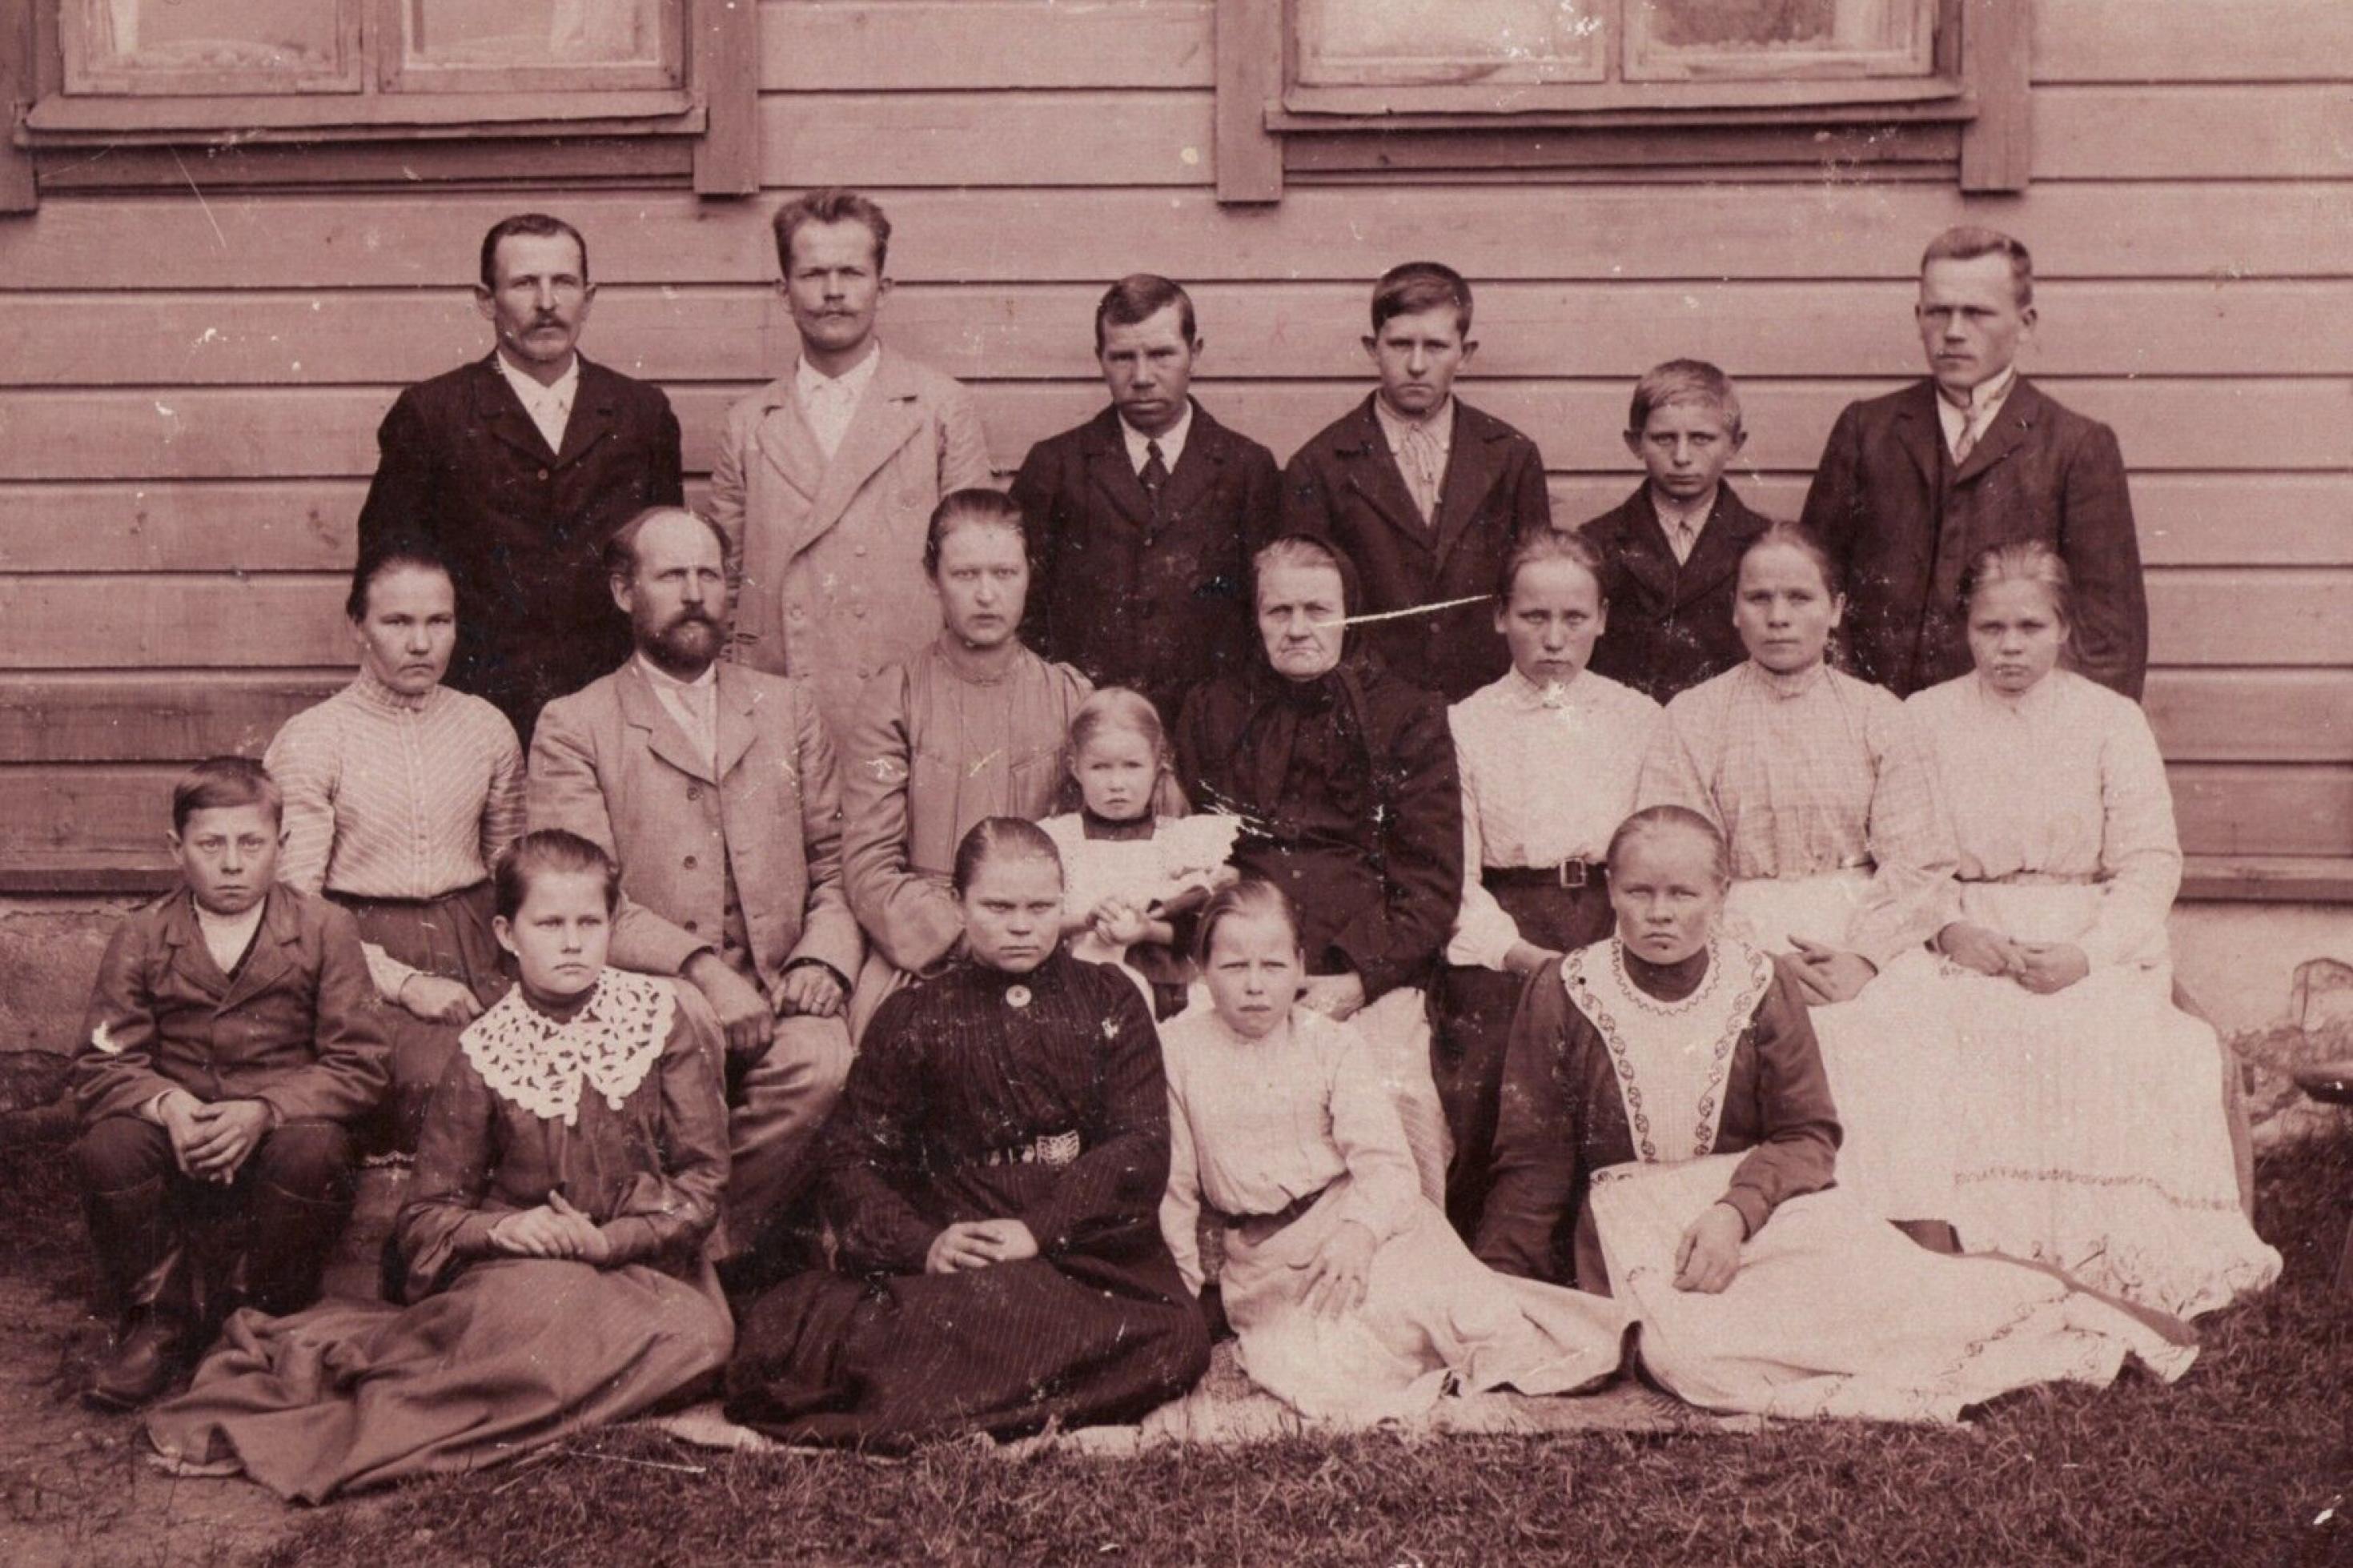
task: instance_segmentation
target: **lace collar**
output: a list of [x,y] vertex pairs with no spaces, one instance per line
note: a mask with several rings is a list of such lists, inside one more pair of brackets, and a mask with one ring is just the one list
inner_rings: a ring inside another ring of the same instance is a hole
[[609,1109],[618,1111],[661,1055],[673,1022],[676,997],[668,981],[607,968],[602,971],[587,1004],[569,1021],[555,1020],[531,1005],[518,984],[460,1034],[459,1044],[468,1060],[495,1094],[537,1117],[575,1127],[583,1084],[602,1094]]

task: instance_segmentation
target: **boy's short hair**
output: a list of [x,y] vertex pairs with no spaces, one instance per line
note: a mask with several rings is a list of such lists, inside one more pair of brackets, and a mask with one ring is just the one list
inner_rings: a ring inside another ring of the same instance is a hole
[[1923,273],[1930,262],[1939,259],[1967,261],[1987,255],[2001,255],[2010,267],[2017,305],[2022,310],[2033,303],[2033,280],[2031,253],[2023,243],[2002,231],[1977,226],[1957,226],[1942,231],[1930,241],[1920,260]]
[[831,225],[852,220],[867,227],[873,237],[874,263],[878,276],[885,270],[892,226],[881,207],[863,194],[839,187],[823,187],[801,194],[777,209],[771,221],[782,274],[789,279],[791,265],[790,248],[794,235],[807,224]]
[[1371,302],[1371,328],[1377,335],[1389,319],[1452,306],[1456,312],[1459,331],[1467,338],[1472,323],[1472,296],[1471,287],[1461,275],[1443,264],[1431,261],[1411,261],[1389,268],[1377,282]]
[[1180,331],[1188,347],[1198,338],[1194,304],[1186,289],[1171,279],[1155,274],[1137,273],[1124,277],[1109,288],[1097,306],[1094,321],[1095,351],[1103,351],[1106,325],[1134,326],[1142,323],[1173,304],[1178,309]]
[[1652,412],[1675,404],[1692,403],[1714,405],[1733,435],[1742,431],[1742,408],[1732,379],[1713,363],[1694,359],[1673,359],[1656,365],[1643,374],[1636,383],[1630,407],[1628,433],[1638,437],[1644,429]]
[[283,797],[280,788],[260,762],[242,756],[227,755],[209,758],[194,764],[174,785],[172,799],[172,819],[174,835],[184,835],[189,819],[196,811],[259,805],[266,807],[272,819],[282,824]]

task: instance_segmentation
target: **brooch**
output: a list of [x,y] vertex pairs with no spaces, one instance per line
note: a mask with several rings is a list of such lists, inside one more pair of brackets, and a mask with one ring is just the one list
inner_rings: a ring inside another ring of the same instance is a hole
[[1032,1001],[1032,994],[1026,985],[1017,984],[1008,988],[1005,994],[1005,999],[1008,1005],[1016,1008],[1026,1008]]

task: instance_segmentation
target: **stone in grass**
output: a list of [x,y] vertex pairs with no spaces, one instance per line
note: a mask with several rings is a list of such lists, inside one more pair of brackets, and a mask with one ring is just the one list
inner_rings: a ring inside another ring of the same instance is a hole
[[2230,1047],[2248,1065],[2253,1084],[2247,1099],[2255,1148],[2266,1151],[2335,1132],[2347,1123],[2343,1109],[2312,1100],[2297,1083],[2297,1074],[2353,1058],[2353,965],[2320,957],[2299,965],[2295,973],[2288,1022],[2233,1037]]

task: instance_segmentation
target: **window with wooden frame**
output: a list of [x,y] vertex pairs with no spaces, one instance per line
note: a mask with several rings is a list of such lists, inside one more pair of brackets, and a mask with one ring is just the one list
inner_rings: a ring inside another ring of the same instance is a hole
[[[53,167],[59,184],[137,182],[140,148],[237,150],[247,183],[333,183],[379,166],[359,144],[398,143],[411,178],[420,159],[440,177],[482,179],[530,166],[536,175],[691,176],[696,190],[721,195],[756,190],[756,7],[735,0],[0,0],[0,100],[28,104],[0,158],[14,157],[21,198],[32,198]],[[77,176],[75,160],[41,156],[95,145],[107,147],[114,170]],[[0,170],[0,209],[32,204],[10,199],[8,171]]]
[[1872,160],[1957,163],[1964,189],[2019,189],[2025,184],[2028,0],[1219,0],[1219,193],[1225,201],[1278,200],[1284,176],[1352,178],[1419,171],[1820,163],[1854,146]]

